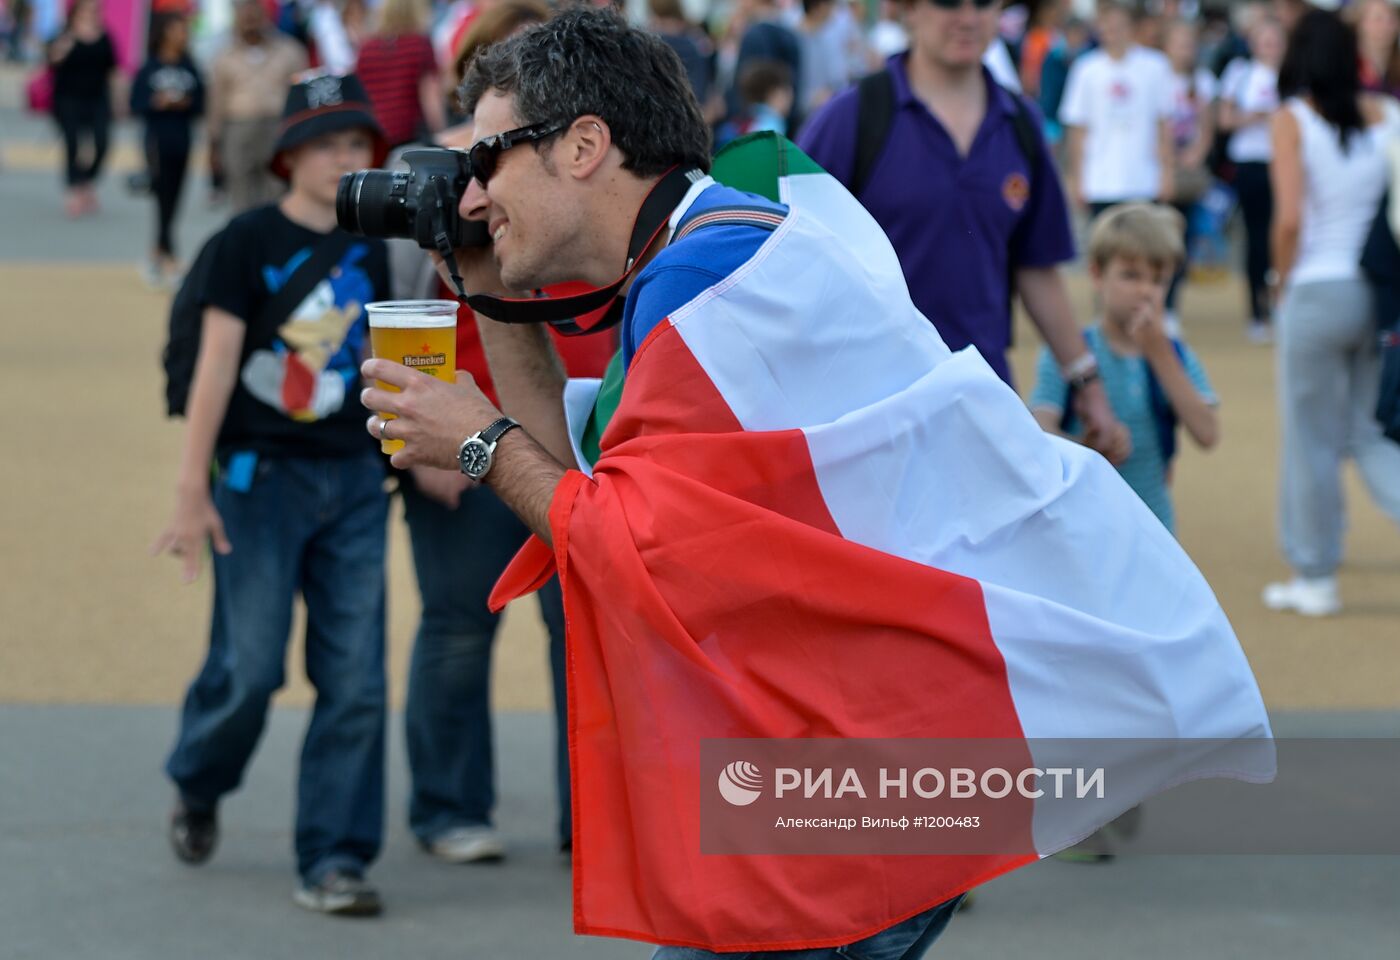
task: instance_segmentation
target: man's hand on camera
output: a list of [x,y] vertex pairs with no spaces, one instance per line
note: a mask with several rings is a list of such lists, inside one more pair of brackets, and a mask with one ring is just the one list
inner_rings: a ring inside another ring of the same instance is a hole
[[[461,247],[454,251],[458,270],[468,294],[486,293],[501,296],[520,296],[504,286],[492,247]],[[446,263],[437,251],[429,251],[438,273],[449,290],[456,292]]]
[[[366,381],[379,380],[399,388],[399,393],[370,386],[361,392],[361,402],[374,413],[368,419],[366,429],[377,439],[402,440],[405,446],[390,458],[394,467],[407,468],[423,466],[455,471],[459,470],[458,450],[467,437],[485,428],[502,415],[483,394],[470,374],[461,370],[456,371],[456,383],[449,383],[384,358],[364,361],[360,371]],[[382,422],[378,412],[394,414],[396,419]]]

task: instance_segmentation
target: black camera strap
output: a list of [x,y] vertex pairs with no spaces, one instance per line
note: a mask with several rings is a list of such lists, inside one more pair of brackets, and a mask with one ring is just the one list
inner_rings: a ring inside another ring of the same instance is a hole
[[[565,335],[595,332],[616,325],[622,319],[623,301],[617,296],[666,228],[671,215],[694,183],[706,176],[700,169],[676,166],[662,176],[654,186],[639,209],[629,244],[626,268],[620,277],[609,285],[571,296],[507,298],[486,294],[466,295],[455,271],[455,258],[446,258],[453,270],[452,278],[459,295],[474,311],[499,322],[514,323],[549,323]],[[607,312],[585,329],[576,322],[579,318],[606,308]]]

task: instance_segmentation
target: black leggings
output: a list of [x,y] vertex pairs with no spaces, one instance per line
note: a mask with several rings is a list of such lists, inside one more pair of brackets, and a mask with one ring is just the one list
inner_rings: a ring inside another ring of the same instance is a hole
[[[60,97],[54,103],[54,115],[64,137],[66,162],[65,179],[68,187],[78,187],[92,182],[99,174],[108,149],[110,121],[110,108],[105,98],[90,98]],[[88,163],[79,162],[87,141],[91,141],[91,157]]]
[[1268,303],[1267,278],[1271,261],[1269,233],[1273,206],[1268,164],[1261,162],[1237,163],[1234,185],[1238,195],[1246,232],[1246,273],[1249,291],[1250,317],[1252,321],[1267,321],[1270,313]]
[[191,145],[188,137],[164,137],[147,132],[146,148],[151,184],[151,191],[156,201],[157,225],[156,249],[161,255],[174,256],[173,224],[186,176]]

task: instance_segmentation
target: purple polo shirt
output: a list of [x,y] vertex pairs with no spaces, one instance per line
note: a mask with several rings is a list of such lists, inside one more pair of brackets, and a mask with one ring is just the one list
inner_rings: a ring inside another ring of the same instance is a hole
[[[1037,168],[1033,174],[1015,135],[1015,100],[983,70],[989,92],[988,109],[967,156],[961,157],[945,128],[912,93],[906,71],[906,53],[891,58],[887,66],[894,80],[896,107],[886,145],[858,199],[884,228],[900,259],[913,301],[934,324],[951,350],[973,344],[998,374],[1010,383],[1005,353],[1011,342],[1008,278],[1011,267],[1048,267],[1073,258],[1075,252],[1065,198],[1050,152],[1042,139]],[[811,158],[848,187],[854,174],[858,105],[857,89],[851,88],[833,98],[801,131],[798,144]],[[1032,108],[1037,134],[1041,134],[1040,113]]]

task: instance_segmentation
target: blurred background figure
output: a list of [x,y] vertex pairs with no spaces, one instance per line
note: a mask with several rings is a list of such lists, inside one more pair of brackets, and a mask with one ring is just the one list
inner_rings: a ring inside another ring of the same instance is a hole
[[351,28],[353,22],[361,19],[363,7],[358,0],[313,0],[307,20],[307,35],[310,41],[315,64],[332,73],[342,75],[352,72],[355,66],[357,46]]
[[799,25],[802,71],[799,86],[803,92],[799,112],[805,117],[825,103],[832,96],[846,87],[850,81],[849,66],[844,45],[845,37],[835,18],[839,0],[802,0],[802,15]]
[[62,30],[49,44],[47,54],[53,77],[53,114],[63,136],[65,151],[66,215],[76,217],[96,212],[98,208],[95,185],[107,154],[112,116],[111,86],[118,66],[116,50],[104,24],[98,0],[75,0]]
[[[1163,34],[1164,49],[1171,66],[1171,110],[1169,118],[1174,156],[1174,185],[1170,201],[1182,215],[1185,227],[1184,250],[1189,257],[1193,209],[1213,187],[1214,179],[1208,166],[1214,137],[1214,113],[1218,84],[1214,75],[1199,65],[1198,50],[1199,27],[1193,21],[1175,20],[1165,26]],[[1169,327],[1176,321],[1175,312],[1181,284],[1187,273],[1187,262],[1184,256],[1170,286],[1166,303]]]
[[1061,148],[1064,140],[1064,129],[1058,116],[1070,70],[1077,59],[1091,48],[1092,39],[1089,26],[1086,22],[1077,18],[1071,18],[1064,22],[1062,31],[1046,54],[1041,70],[1038,101],[1044,120],[1046,139],[1052,147]]
[[794,91],[793,108],[786,114],[786,122],[795,129],[798,120],[797,107],[805,93],[801,87],[802,69],[802,44],[797,33],[787,25],[777,0],[738,0],[734,10],[735,21],[742,29],[740,36],[733,75],[734,79],[727,98],[730,116],[737,117],[745,112],[745,104],[739,82],[749,64],[755,61],[774,61],[786,65]]
[[212,153],[217,153],[232,216],[276,200],[285,186],[269,169],[282,109],[294,76],[306,69],[309,61],[302,45],[271,26],[262,0],[235,0],[231,41],[213,62],[207,116]]
[[717,81],[717,57],[714,45],[705,31],[688,19],[679,0],[648,0],[650,27],[679,57],[706,120],[713,125],[723,117],[724,105]]
[[0,41],[3,45],[5,59],[11,62],[23,62],[26,54],[25,43],[31,26],[32,10],[29,0],[0,0]]
[[770,131],[786,137],[789,128],[787,118],[792,112],[795,91],[791,72],[786,64],[775,60],[754,59],[745,64],[739,75],[737,85],[741,105],[738,113],[720,127],[716,134],[716,148],[740,136],[761,131]]
[[[421,847],[436,858],[455,864],[497,860],[506,855],[506,844],[493,824],[497,796],[491,697],[492,650],[501,619],[486,607],[490,590],[529,533],[488,487],[474,485],[459,472],[415,467],[399,477],[422,609],[410,661],[404,725],[410,773],[409,826]],[[555,778],[559,810],[556,835],[561,851],[569,852],[572,838],[565,695],[566,678],[562,598],[557,578],[537,593],[548,636],[555,716]],[[542,0],[498,0],[474,14],[450,61],[454,88],[478,51],[552,15]],[[395,298],[450,298],[428,256],[411,241],[389,241]],[[601,376],[616,346],[613,335],[564,338],[554,336],[555,345],[570,376]],[[495,395],[476,317],[464,303],[458,310],[456,360],[495,401]],[[435,138],[439,145],[465,149],[475,141],[470,116]]]
[[1067,136],[1066,182],[1071,197],[1095,217],[1110,205],[1136,200],[1169,200],[1173,190],[1170,114],[1171,67],[1164,54],[1134,43],[1135,7],[1118,0],[1105,0],[1098,5],[1097,26],[1100,48],[1081,56],[1071,68],[1059,114]]
[[1365,90],[1385,93],[1393,97],[1400,94],[1400,18],[1391,0],[1362,0],[1354,7],[1359,45],[1361,86]]
[[1061,41],[1063,36],[1061,26],[1065,19],[1068,5],[1065,0],[1033,0],[1029,5],[1028,26],[1021,44],[1019,70],[1021,89],[1028,96],[1034,99],[1039,97],[1044,65],[1051,50]]
[[1233,61],[1222,76],[1218,119],[1220,130],[1230,136],[1225,154],[1233,168],[1233,180],[1246,230],[1245,259],[1249,316],[1248,334],[1252,342],[1267,343],[1271,340],[1271,315],[1267,282],[1270,268],[1269,229],[1274,204],[1268,175],[1271,157],[1270,118],[1279,105],[1278,73],[1285,46],[1285,31],[1280,21],[1270,16],[1260,16],[1252,23],[1248,36],[1250,59]]
[[1314,9],[1302,16],[1290,37],[1278,84],[1286,102],[1273,121],[1274,263],[1285,293],[1279,315],[1278,392],[1282,424],[1279,517],[1283,551],[1295,575],[1291,581],[1269,584],[1262,593],[1265,606],[1312,616],[1335,614],[1341,607],[1335,575],[1343,557],[1344,510],[1340,477],[1343,459],[1354,458],[1376,506],[1400,525],[1400,447],[1383,436],[1375,418],[1380,372],[1371,289],[1359,271],[1363,247],[1388,185],[1391,152],[1400,136],[1400,109],[1391,98],[1361,92],[1356,34],[1334,14]]
[[149,55],[132,82],[131,112],[144,121],[144,145],[156,215],[156,239],[144,274],[151,286],[173,286],[179,279],[182,271],[175,252],[174,224],[187,172],[195,120],[204,109],[204,84],[189,52],[188,22],[181,14],[160,14],[152,19],[149,40]]
[[361,45],[356,69],[391,147],[428,139],[446,127],[445,95],[430,40],[426,32],[428,15],[426,0],[384,0],[375,15],[375,28]]
[[908,34],[902,23],[902,8],[898,0],[879,0],[877,19],[870,29],[869,43],[875,55],[882,60],[905,51],[908,47]]
[[465,73],[466,67],[481,48],[509,36],[532,24],[543,22],[553,14],[545,0],[493,0],[489,6],[475,8],[464,22],[468,26],[460,35],[446,60],[447,87],[453,92],[447,98],[455,126],[443,132],[437,139],[440,145],[465,149],[473,144],[471,119],[457,113],[456,89]]

